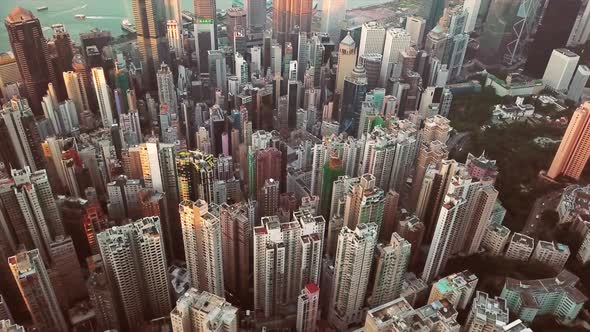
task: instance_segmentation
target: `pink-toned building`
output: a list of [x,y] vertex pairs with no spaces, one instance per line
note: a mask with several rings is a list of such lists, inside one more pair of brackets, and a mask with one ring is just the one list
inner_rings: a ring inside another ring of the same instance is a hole
[[585,102],[575,111],[573,115],[549,170],[547,176],[554,179],[560,176],[564,176],[578,180],[590,156],[590,102]]

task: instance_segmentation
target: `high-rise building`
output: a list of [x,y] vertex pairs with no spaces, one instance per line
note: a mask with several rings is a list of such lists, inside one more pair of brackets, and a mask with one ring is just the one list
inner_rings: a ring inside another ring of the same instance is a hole
[[489,331],[506,331],[505,327],[509,322],[509,313],[505,299],[501,297],[497,297],[493,298],[489,297],[487,293],[477,291],[474,299],[466,322],[464,326],[466,331],[480,332]]
[[551,242],[539,240],[533,253],[531,259],[539,262],[545,265],[553,267],[557,270],[561,270],[564,266],[568,259],[570,255],[570,250],[568,246],[560,243],[555,242]]
[[370,223],[368,224],[360,224],[353,230],[345,226],[340,231],[335,259],[334,278],[332,285],[328,316],[328,320],[333,326],[342,331],[347,329],[351,325],[361,323],[363,318],[363,311],[375,245],[378,239],[378,234],[377,225]]
[[479,13],[482,2],[482,0],[467,0],[463,3],[463,7],[468,13],[468,18],[465,27],[464,31],[471,34],[475,29]]
[[435,301],[439,301],[446,298],[456,308],[462,310],[466,308],[472,297],[474,295],[478,280],[476,275],[465,269],[464,271],[452,274],[440,279],[433,284],[427,303],[431,303]]
[[142,58],[142,69],[145,79],[144,83],[149,87],[155,88],[155,80],[156,72],[162,62],[168,61],[169,53],[169,45],[166,39],[167,19],[166,6],[163,0],[132,0],[132,7],[137,35],[137,43],[140,54]]
[[343,23],[346,17],[347,0],[328,0],[323,2],[322,3],[322,7],[321,26],[320,31],[328,34],[332,42],[336,44],[340,44],[340,36]]
[[223,91],[225,93],[227,90],[227,77],[226,58],[224,52],[220,50],[209,50],[207,59],[208,61],[208,70],[210,82],[210,86],[213,91],[216,89]]
[[298,298],[297,311],[296,332],[316,332],[316,325],[319,318],[318,312],[320,297],[319,295],[320,291],[317,285],[313,283],[308,283],[303,289]]
[[590,156],[590,141],[587,139],[590,134],[590,103],[586,102],[579,107],[573,114],[569,124],[547,174],[548,177],[555,179],[561,176],[569,177],[578,180]]
[[562,92],[567,91],[569,84],[575,72],[580,57],[578,55],[567,49],[555,49],[553,52],[545,70],[543,77],[543,82],[547,87],[557,91],[561,91]]
[[570,84],[568,91],[567,98],[573,102],[578,103],[582,96],[585,87],[590,77],[590,67],[584,65],[580,65],[577,69],[575,74]]
[[58,280],[61,287],[56,287],[55,292],[64,294],[58,294],[58,298],[62,298],[67,301],[66,306],[62,305],[62,307],[69,307],[86,298],[87,294],[81,267],[78,261],[74,244],[70,236],[64,237],[63,234],[55,237],[49,248],[52,261],[52,270],[55,274],[56,278],[53,280]]
[[96,316],[97,328],[101,330],[120,329],[120,326],[117,313],[117,306],[116,297],[113,291],[112,285],[109,281],[105,265],[101,256],[97,254],[87,258],[87,263],[89,270],[89,276],[86,282],[89,298],[93,306]]
[[63,77],[68,99],[72,100],[76,106],[76,110],[79,114],[86,110],[90,110],[86,88],[83,83],[78,73],[72,71],[68,71],[63,73]]
[[507,249],[505,255],[506,258],[512,260],[524,261],[528,261],[534,249],[534,239],[527,235],[515,232],[513,233],[511,238]]
[[49,83],[57,84],[55,73],[49,54],[47,42],[43,35],[43,31],[39,19],[34,16],[32,12],[17,5],[8,15],[5,20],[5,25],[13,53],[15,57],[26,88],[32,110],[35,115],[42,115],[41,102],[43,95],[46,90]]
[[498,0],[491,2],[480,39],[480,43],[479,56],[485,64],[503,64],[512,65],[521,59],[529,37],[535,26],[538,17],[537,13],[540,1],[536,0],[522,0],[518,1],[508,0]]
[[256,193],[256,198],[259,203],[264,200],[264,193],[263,189],[266,179],[281,179],[282,170],[281,165],[282,155],[280,151],[273,147],[257,151],[255,154],[255,182],[250,185],[255,185],[254,189]]
[[[366,53],[370,53],[383,54],[384,49],[384,45],[386,37],[386,31],[384,27],[380,24],[376,22],[372,21],[363,24],[362,26],[359,46],[358,55],[361,56]],[[386,58],[384,55],[384,62]]]
[[252,231],[254,223],[256,206],[251,202],[246,203],[239,203],[231,205],[224,203],[220,205],[219,211],[222,233],[222,246],[225,287],[226,291],[236,295],[242,305],[246,305],[251,307],[252,303],[250,292],[250,277],[253,273],[252,268],[253,257],[252,240],[253,236]]
[[375,307],[393,300],[400,296],[404,274],[407,272],[411,254],[411,244],[403,238],[397,233],[393,233],[390,241],[387,245],[379,244],[376,247],[376,255],[372,291],[368,301],[371,307]]
[[432,281],[444,268],[455,242],[452,238],[456,235],[457,229],[456,225],[458,222],[458,212],[461,206],[465,203],[461,197],[446,195],[445,201],[440,210],[433,239],[421,278],[428,282]]
[[98,101],[100,114],[103,127],[109,130],[114,123],[113,116],[112,101],[111,96],[110,89],[107,84],[103,68],[99,67],[93,67],[92,70],[92,80],[94,89],[96,93],[96,97]]
[[313,217],[309,210],[299,210],[294,213],[293,221],[280,223],[278,216],[272,216],[262,217],[260,224],[254,226],[254,309],[262,312],[265,317],[270,317],[282,311],[285,306],[297,303],[297,298],[304,286],[309,283],[319,284],[325,221],[322,217]]
[[444,0],[433,0],[430,5],[426,25],[426,31],[431,31],[437,24],[442,15],[446,5],[446,1]]
[[[401,58],[400,53],[410,47],[411,43],[411,36],[405,29],[397,28],[393,28],[386,31],[383,49],[383,56],[380,74],[379,86],[385,86],[391,75],[394,65],[399,63]],[[366,51],[360,55],[366,53],[370,53]]]
[[576,22],[580,23],[581,17],[577,20],[582,1],[580,0],[547,0],[544,5],[542,17],[534,37],[534,39],[527,51],[527,61],[524,68],[526,74],[532,77],[538,78],[542,77],[549,60],[554,49],[566,47],[570,34],[573,34],[576,27]]
[[425,220],[424,215],[418,208],[420,203],[419,198],[427,170],[431,167],[438,168],[441,164],[448,156],[448,151],[446,145],[440,141],[435,140],[428,143],[421,142],[416,161],[416,167],[414,175],[412,179],[412,186],[410,194],[410,202],[416,205],[416,214],[421,220]]
[[160,222],[158,217],[148,217],[126,225],[113,227],[99,234],[98,240],[101,253],[109,278],[117,292],[128,328],[132,330],[140,327],[144,321],[168,315],[171,309],[171,302],[169,290],[169,277],[167,271],[167,262]]
[[4,138],[8,138],[11,143],[6,145],[4,151],[0,153],[5,164],[20,168],[29,167],[34,171],[45,168],[45,160],[41,145],[41,138],[34,115],[25,99],[13,98],[9,103],[5,104],[3,109],[0,111],[0,115],[3,121],[2,125]]
[[258,208],[258,212],[260,216],[267,216],[276,215],[278,211],[279,189],[279,181],[272,178],[270,178],[265,181],[264,185],[261,190],[258,200],[259,207]]
[[164,104],[168,105],[169,110],[173,113],[178,113],[178,104],[175,85],[173,75],[168,66],[162,62],[156,75],[157,80],[158,94],[160,104]]
[[20,251],[15,256],[9,257],[8,261],[9,265],[22,296],[32,318],[36,328],[43,331],[52,331],[59,332],[68,330],[68,326],[61,311],[55,291],[44,263],[38,250],[36,249],[29,251]]
[[208,204],[203,200],[194,201],[186,200],[181,202],[179,208],[185,252],[186,262],[191,285],[219,296],[224,294],[223,256],[222,251],[222,229],[220,219],[208,211]]
[[368,173],[361,176],[358,182],[354,184],[350,190],[345,196],[344,221],[344,225],[351,229],[361,224],[374,223],[377,227],[378,232],[383,218],[384,204],[384,191],[376,186],[376,180],[374,175]]
[[195,288],[191,288],[177,300],[176,305],[170,314],[173,332],[196,332],[216,330],[228,332],[237,332],[239,323],[238,308],[233,306],[222,297],[205,291],[200,291]]
[[585,44],[588,39],[590,35],[590,7],[586,3],[585,7],[580,7],[584,10],[580,10],[576,19],[574,19],[574,25],[570,33],[567,44],[568,47],[573,47]]
[[340,176],[344,175],[344,171],[343,167],[342,162],[337,156],[332,156],[323,166],[322,186],[320,202],[321,204],[321,212],[325,219],[329,219],[330,215],[333,182],[337,180]]
[[298,0],[273,0],[272,12],[273,36],[283,48],[286,41],[289,40],[289,35],[298,28],[298,32],[311,32],[312,14],[312,0],[306,0],[300,1]]
[[266,26],[266,2],[263,0],[246,0],[244,3],[246,11],[247,24],[246,28],[247,28],[251,31],[264,31]]
[[409,16],[406,21],[405,30],[409,33],[412,44],[416,46],[417,48],[421,48],[424,40],[426,24],[426,20],[419,16]]
[[361,109],[362,104],[368,91],[367,88],[368,84],[367,75],[364,65],[360,65],[355,66],[352,72],[344,79],[344,83],[342,93],[339,122],[341,131],[345,131],[350,134],[353,135],[358,132]]
[[339,45],[338,52],[338,64],[336,76],[336,82],[335,87],[336,91],[342,93],[344,88],[344,84],[345,78],[351,74],[355,67],[357,56],[357,51],[355,42],[353,38],[348,33],[342,40]]
[[[0,321],[4,320],[8,320],[12,321],[13,319],[12,315],[7,304],[7,303],[1,294],[0,295]],[[1,327],[0,329],[1,331]]]

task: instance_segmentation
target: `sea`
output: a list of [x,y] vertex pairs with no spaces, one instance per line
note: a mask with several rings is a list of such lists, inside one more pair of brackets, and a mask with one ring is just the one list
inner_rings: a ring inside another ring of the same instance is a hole
[[[61,23],[71,35],[74,42],[78,43],[78,37],[79,33],[88,31],[94,28],[111,31],[114,37],[122,34],[121,25],[122,20],[127,18],[133,23],[131,0],[0,0],[0,18],[4,19],[14,6],[20,6],[32,11],[35,16],[39,18],[46,38],[51,36],[51,25]],[[0,25],[0,52],[9,51],[10,45],[3,21]],[[381,3],[388,0],[355,0],[348,2],[350,8],[354,8]],[[234,5],[242,5],[244,0],[217,0],[217,9],[227,9]],[[181,0],[183,10],[193,11],[193,0]],[[74,17],[77,13],[86,15],[86,20],[79,20]],[[41,6],[47,6],[48,10],[36,11]]]

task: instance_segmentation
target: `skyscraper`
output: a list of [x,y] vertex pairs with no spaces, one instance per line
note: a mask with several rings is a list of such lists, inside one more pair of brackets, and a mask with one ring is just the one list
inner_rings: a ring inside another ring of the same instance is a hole
[[102,257],[97,254],[86,259],[90,274],[86,282],[86,286],[88,290],[88,294],[96,315],[97,326],[99,330],[120,329],[120,327],[117,312],[117,307],[116,297],[113,291],[112,285],[110,284]]
[[105,129],[110,129],[113,124],[114,124],[113,115],[112,103],[110,89],[107,84],[103,68],[101,67],[93,67],[92,70],[92,80],[94,89],[96,93],[96,97],[98,101],[99,109],[101,117],[102,124]]
[[316,325],[319,318],[318,314],[319,302],[320,299],[319,294],[320,291],[317,285],[313,283],[308,283],[302,290],[298,298],[296,328],[297,332],[316,332]]
[[337,180],[340,176],[344,175],[344,171],[343,167],[342,162],[335,154],[323,165],[323,170],[321,196],[320,200],[321,206],[321,211],[324,218],[329,219],[330,215],[331,202],[332,194],[333,182]]
[[73,71],[63,72],[63,77],[68,99],[71,99],[74,103],[76,107],[76,110],[79,114],[86,110],[90,110],[87,92],[84,84],[79,74]]
[[365,68],[361,65],[357,65],[353,70],[351,74],[345,78],[342,94],[339,123],[340,121],[340,130],[348,133],[354,135],[358,130],[362,103],[365,99],[368,83]]
[[169,279],[167,271],[167,262],[162,234],[158,217],[148,217],[126,225],[113,227],[99,234],[98,239],[101,255],[104,261],[109,278],[118,293],[123,312],[127,321],[127,327],[132,330],[139,328],[144,321],[168,315],[171,309],[171,301],[169,291]]
[[7,16],[5,20],[6,31],[7,30],[13,53],[14,54],[22,77],[24,81],[32,110],[35,115],[42,115],[41,102],[43,95],[47,88],[48,83],[57,83],[52,63],[50,59],[47,42],[43,35],[42,27],[38,19],[28,10],[21,7],[15,7]]
[[346,16],[347,0],[327,0],[322,2],[322,7],[321,26],[320,31],[328,34],[331,40],[336,44],[340,43],[340,32],[343,27],[342,25]]
[[426,23],[426,31],[431,31],[436,25],[438,21],[443,14],[444,9],[446,5],[446,1],[444,0],[432,0],[430,6],[429,11]]
[[5,104],[3,109],[0,112],[7,135],[11,144],[5,147],[5,151],[3,155],[4,162],[20,168],[29,167],[34,171],[45,167],[45,160],[41,146],[41,140],[38,128],[32,111],[25,99],[13,98],[9,104]]
[[202,200],[193,201],[185,200],[180,203],[179,210],[181,221],[185,252],[186,262],[191,285],[219,296],[224,295],[223,255],[222,252],[222,229],[220,219],[213,215],[208,209],[208,204]]
[[[376,248],[375,273],[373,280],[372,290],[369,301],[371,307],[375,307],[393,300],[400,296],[404,275],[407,271],[409,265],[411,254],[411,244],[403,238],[397,233],[393,233],[388,245],[378,244]],[[415,250],[419,250],[417,247]]]
[[325,221],[322,217],[314,217],[308,210],[302,209],[294,213],[293,221],[280,223],[278,216],[262,217],[260,223],[254,227],[254,308],[261,311],[265,317],[270,317],[282,311],[288,305],[297,303],[297,298],[304,286],[310,283],[319,283]]
[[583,94],[584,89],[590,77],[590,67],[583,65],[579,65],[569,87],[567,97],[568,99],[577,103],[579,102]]
[[526,41],[534,27],[538,15],[536,15],[540,1],[536,0],[496,0],[491,3],[480,40],[479,57],[487,64],[504,64],[511,65],[520,60],[526,45]]
[[575,22],[581,22],[576,20],[581,6],[582,0],[547,0],[543,10],[543,15],[533,41],[527,51],[527,61],[524,68],[527,75],[537,78],[542,76],[554,49],[562,48],[566,46],[570,35],[575,29]]
[[411,36],[405,29],[397,28],[393,28],[386,31],[383,52],[383,57],[381,67],[379,82],[379,86],[385,86],[391,75],[391,71],[393,70],[393,66],[398,63],[401,58],[400,53],[410,47],[411,43]]
[[162,62],[168,61],[169,53],[169,46],[166,38],[167,20],[166,8],[164,0],[132,0],[132,7],[137,33],[137,45],[142,58],[143,72],[145,78],[145,82],[148,87],[155,88],[154,79],[157,70]]
[[416,45],[417,48],[421,48],[424,40],[426,24],[426,20],[419,16],[408,16],[406,22],[405,29],[409,34],[413,45]]
[[226,203],[221,204],[219,210],[222,233],[222,246],[225,287],[227,292],[237,295],[241,305],[245,305],[251,307],[252,298],[250,292],[250,277],[252,274],[253,255],[252,243],[253,235],[252,230],[254,225],[256,206],[252,202],[229,205]]
[[54,288],[52,284],[45,266],[37,249],[29,251],[20,251],[15,256],[9,257],[8,261],[9,265],[19,289],[35,325],[38,330],[59,332],[68,330],[68,326],[61,311]]
[[547,173],[548,177],[555,179],[560,176],[569,177],[578,180],[590,156],[590,141],[587,139],[590,135],[590,103],[586,102],[579,107],[573,114],[567,129],[564,135],[551,165]]
[[362,26],[360,39],[359,46],[358,55],[361,56],[366,53],[370,53],[383,54],[383,49],[386,36],[386,31],[384,27],[380,24],[376,22],[372,21],[363,24]]
[[569,84],[575,72],[580,56],[569,50],[564,48],[553,50],[543,76],[543,82],[547,87],[556,91],[564,92],[567,91]]
[[482,1],[483,0],[466,0],[463,5],[463,7],[468,13],[468,18],[465,27],[464,31],[468,33],[474,32],[477,21]]
[[349,34],[342,39],[339,45],[338,52],[338,63],[335,88],[338,92],[342,93],[344,88],[344,84],[345,78],[349,76],[352,72],[354,70],[357,57],[357,52],[356,45],[354,40]]
[[162,63],[156,75],[157,80],[158,94],[160,104],[164,104],[168,105],[169,110],[173,113],[178,113],[178,104],[175,85],[173,75],[168,66],[164,63]]
[[279,45],[284,47],[285,43],[289,38],[289,34],[295,31],[295,28],[298,27],[298,32],[311,32],[312,14],[312,0],[273,0],[273,6],[272,19],[273,25],[272,29],[274,38],[278,41]]
[[246,27],[252,31],[264,31],[266,26],[266,2],[263,0],[246,0],[244,3],[246,11],[247,25]]
[[328,321],[339,330],[343,331],[353,324],[357,324],[362,322],[365,299],[373,257],[374,248],[378,238],[377,225],[370,223],[368,224],[360,224],[353,230],[345,226],[342,229],[338,237],[338,242],[335,263],[334,279],[332,285],[330,302],[328,316]]
[[346,195],[346,199],[344,215],[344,225],[351,229],[357,227],[357,225],[371,223],[375,224],[378,232],[383,218],[384,204],[384,193],[382,189],[376,186],[376,177],[372,174],[368,173],[362,175],[357,183],[353,185],[351,189]]

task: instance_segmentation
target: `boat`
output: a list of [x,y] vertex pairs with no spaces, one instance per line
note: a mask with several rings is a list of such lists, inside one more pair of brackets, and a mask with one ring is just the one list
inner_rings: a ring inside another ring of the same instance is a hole
[[128,19],[124,19],[121,23],[121,29],[126,32],[129,33],[135,33],[137,32],[133,24],[132,25]]
[[84,14],[76,14],[74,17],[79,20],[84,20],[86,19],[86,15]]
[[37,11],[43,11],[48,10],[48,6],[39,6],[41,7],[37,7]]

